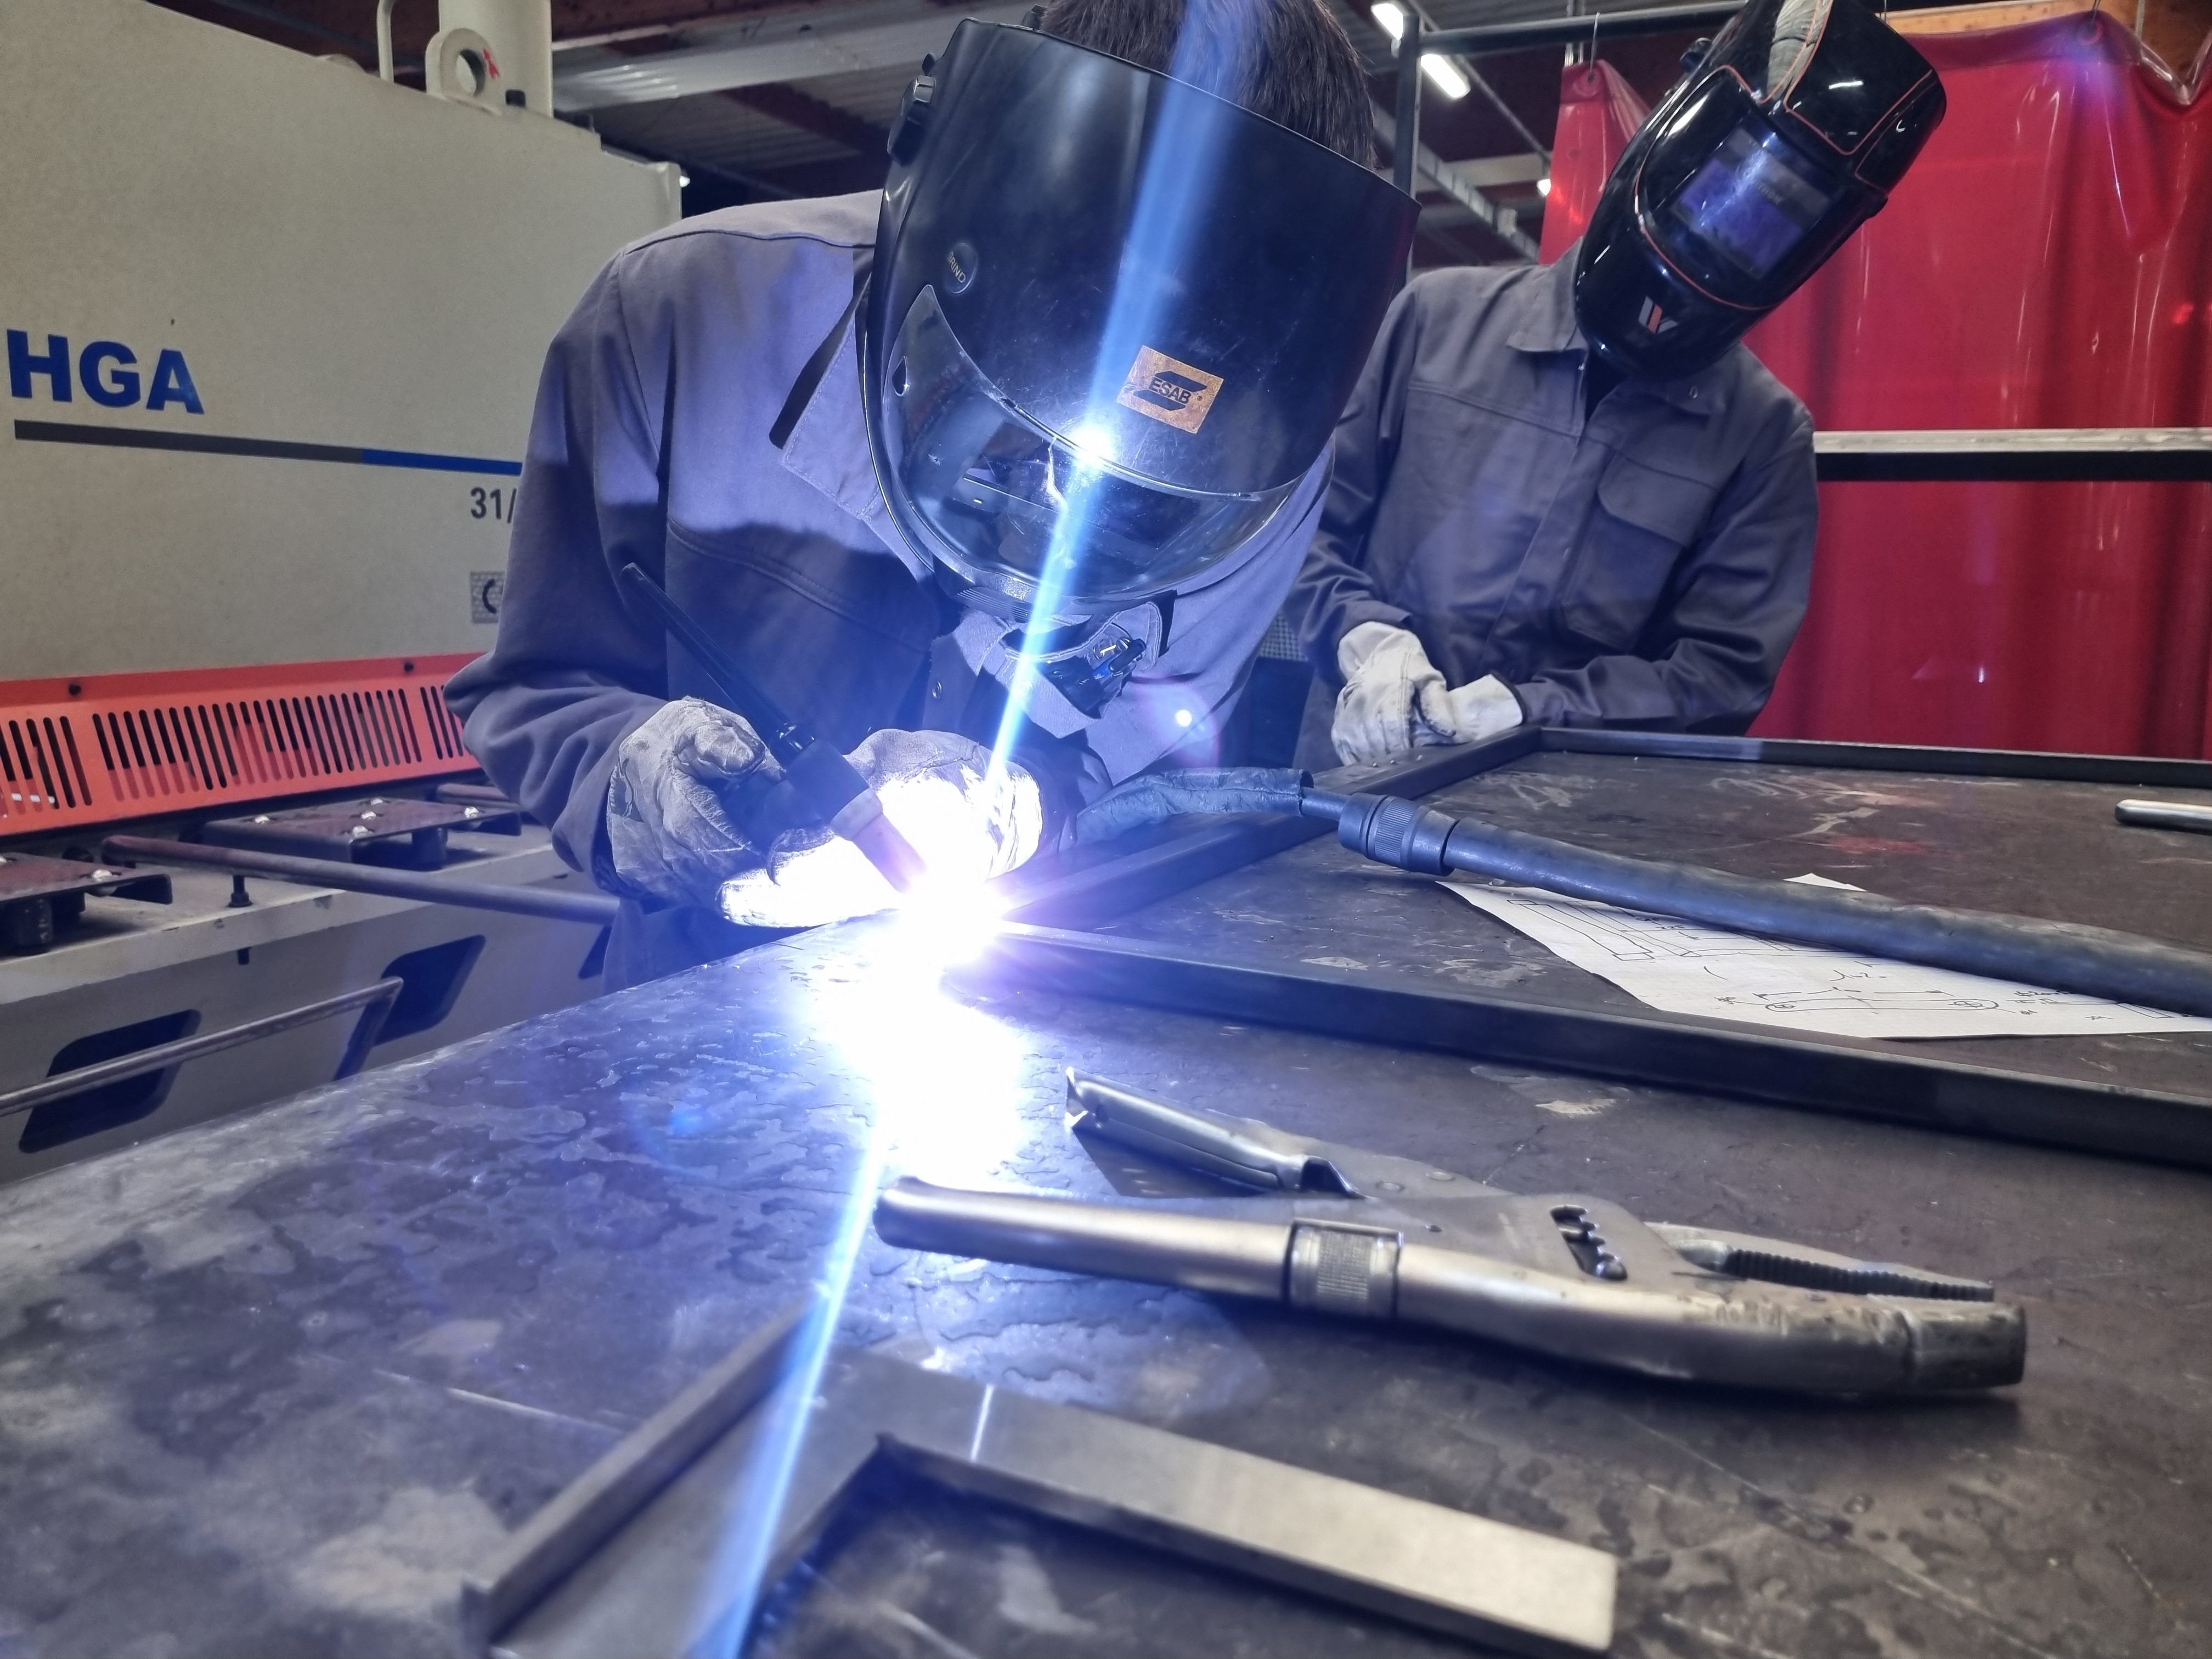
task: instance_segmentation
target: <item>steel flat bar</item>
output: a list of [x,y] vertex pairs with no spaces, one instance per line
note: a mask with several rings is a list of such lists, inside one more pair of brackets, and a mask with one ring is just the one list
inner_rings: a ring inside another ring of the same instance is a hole
[[971,1424],[936,1416],[887,1428],[885,1450],[943,1483],[1221,1566],[1518,1653],[1601,1655],[1612,1642],[1617,1565],[1611,1555],[1570,1541],[1084,1409],[984,1388]]
[[509,886],[313,858],[246,851],[135,836],[114,836],[103,843],[108,857],[122,860],[142,859],[162,863],[204,866],[300,884],[601,926],[611,925],[620,908],[617,899],[597,893],[559,893],[526,886]]
[[[1065,1404],[1046,1401],[873,1353],[832,1353],[801,1419],[787,1383],[718,1438],[537,1606],[495,1637],[491,1652],[506,1659],[702,1659],[740,1652],[758,1593],[781,1577],[815,1542],[879,1453],[944,1484],[1186,1557],[1537,1656],[1601,1653],[1611,1639],[1618,1567],[1609,1554],[1570,1541]],[[801,1420],[796,1444],[776,1445]]]
[[[1332,826],[1316,820],[1243,813],[1209,823],[1151,847],[1022,888],[1004,916],[1007,921],[1057,927],[1085,927],[1123,915],[1140,906],[1332,832]],[[1375,768],[1340,769],[1327,775],[1331,787],[1417,799],[1524,757],[1540,749],[1542,737],[1535,728],[1520,727],[1480,744],[1413,751],[1407,757]]]
[[405,984],[402,979],[384,978],[368,987],[219,1031],[183,1039],[64,1073],[0,1097],[0,1118],[27,1111],[52,1101],[160,1071],[357,1009],[374,1008],[374,1016],[357,1029],[336,1076],[342,1079],[356,1072],[389,1010]]
[[1542,728],[1540,744],[1546,751],[1690,759],[1962,776],[2212,789],[2212,762],[2179,758],[1952,748],[1554,727]]
[[2212,480],[2212,428],[2048,428],[1831,431],[1816,434],[1817,473],[1823,481],[1973,482],[2140,482]]
[[1402,975],[1256,963],[1120,938],[1011,925],[961,974],[994,987],[1041,989],[1503,1062],[2154,1161],[2212,1169],[2212,1100],[1944,1060],[1852,1038],[1790,1036],[1696,1017],[1607,1012],[1449,988]]
[[1422,36],[1423,53],[1471,56],[1694,30],[1717,30],[1741,9],[1738,3],[1620,10],[1431,32]]

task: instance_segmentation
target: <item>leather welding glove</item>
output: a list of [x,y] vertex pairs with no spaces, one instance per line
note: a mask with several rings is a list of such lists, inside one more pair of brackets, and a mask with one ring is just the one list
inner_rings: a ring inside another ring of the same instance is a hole
[[1511,687],[1494,675],[1486,675],[1477,680],[1450,690],[1446,696],[1450,718],[1441,738],[1424,740],[1457,743],[1475,743],[1516,727],[1525,720],[1527,712]]
[[[1036,852],[1042,831],[1042,801],[1037,781],[1026,769],[1009,763],[994,774],[988,749],[953,732],[886,730],[871,734],[848,757],[877,792],[886,815],[921,854],[937,893],[956,892],[1017,868]],[[764,866],[738,872],[722,884],[719,901],[723,915],[740,925],[786,928],[813,927],[890,908],[902,899],[854,845],[821,826],[787,830],[771,846]]]
[[726,880],[763,860],[738,826],[781,777],[781,770],[753,727],[738,714],[702,700],[685,698],[666,703],[622,742],[610,784],[605,812],[606,843],[616,884],[633,893],[675,903],[713,904]]
[[1339,665],[1346,684],[1340,695],[1331,735],[1340,760],[1348,764],[1373,764],[1414,746],[1472,743],[1496,735],[1522,724],[1526,713],[1511,687],[1491,674],[1461,687],[1447,689],[1443,675],[1430,663],[1418,638],[1408,631],[1369,622],[1349,630],[1339,645]]
[[1337,700],[1330,736],[1340,761],[1348,764],[1374,764],[1423,742],[1424,728],[1431,732],[1443,730],[1452,720],[1444,678],[1429,661],[1420,641],[1409,630],[1370,621],[1351,629],[1339,642],[1336,658],[1344,684]]

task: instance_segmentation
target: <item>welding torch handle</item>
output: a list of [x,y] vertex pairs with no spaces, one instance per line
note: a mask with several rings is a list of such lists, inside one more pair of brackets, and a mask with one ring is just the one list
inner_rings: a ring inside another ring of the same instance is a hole
[[893,1246],[1175,1285],[1197,1291],[1283,1299],[1292,1228],[1285,1224],[1086,1203],[1064,1199],[942,1188],[909,1177],[900,1180],[881,1194],[873,1218],[878,1235]]
[[735,711],[752,724],[781,763],[789,765],[815,740],[773,700],[649,574],[634,562],[625,565],[621,574],[635,595],[646,604],[666,630],[679,639]]

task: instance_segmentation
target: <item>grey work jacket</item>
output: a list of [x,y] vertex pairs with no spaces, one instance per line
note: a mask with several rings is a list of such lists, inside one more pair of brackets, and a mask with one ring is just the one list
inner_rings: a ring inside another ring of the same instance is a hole
[[1399,296],[1335,434],[1334,478],[1293,600],[1305,649],[1320,678],[1301,755],[1325,736],[1340,639],[1370,620],[1411,629],[1454,687],[1492,673],[1513,688],[1533,722],[1740,732],[1763,707],[1806,608],[1817,518],[1812,423],[1805,407],[1740,344],[1705,371],[1666,383],[1621,382],[1584,418],[1584,344],[1572,311],[1572,251],[1551,267],[1452,269],[1424,274]]
[[[596,279],[551,345],[539,388],[514,520],[499,631],[493,650],[455,676],[447,690],[471,752],[501,787],[547,824],[565,860],[613,887],[604,842],[604,808],[619,744],[669,697],[715,695],[682,654],[672,674],[662,631],[624,606],[617,575],[634,560],[704,623],[769,694],[843,750],[878,727],[963,729],[961,707],[947,707],[947,612],[927,569],[889,521],[866,440],[852,330],[780,451],[769,434],[805,365],[852,300],[858,252],[873,245],[879,198],[866,194],[748,206],[684,221],[622,252]],[[1177,594],[1168,645],[1097,719],[1070,736],[1092,787],[1136,775],[1174,750],[1204,765],[1207,735],[1227,712],[1310,539],[1328,463],[1325,454],[1268,531]],[[750,938],[695,909],[643,915],[627,904],[609,956],[615,979],[629,982],[742,947]]]

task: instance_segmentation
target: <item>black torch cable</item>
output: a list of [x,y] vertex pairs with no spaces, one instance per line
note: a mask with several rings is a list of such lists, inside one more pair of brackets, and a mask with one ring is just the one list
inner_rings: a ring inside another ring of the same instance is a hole
[[1409,801],[1370,794],[1343,796],[1309,789],[1300,801],[1303,816],[1336,822],[1340,843],[1364,855],[1414,872],[1437,876],[1455,870],[1746,933],[2212,1018],[2212,954],[2107,928],[1908,902],[1853,890],[1729,874],[1711,868],[1620,855],[1448,815]]

